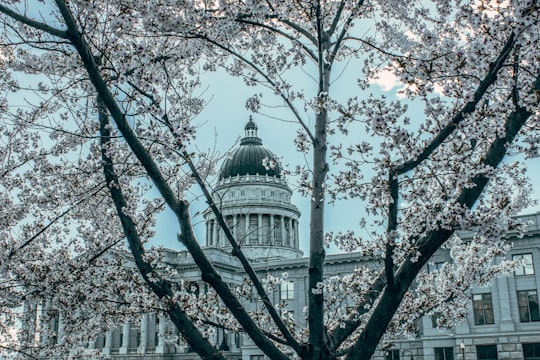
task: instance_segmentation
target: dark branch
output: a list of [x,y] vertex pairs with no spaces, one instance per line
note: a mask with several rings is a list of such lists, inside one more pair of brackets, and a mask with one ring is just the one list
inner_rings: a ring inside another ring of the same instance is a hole
[[6,15],[15,20],[33,28],[44,32],[54,36],[66,39],[68,38],[66,31],[60,30],[43,23],[33,20],[10,9],[6,6],[0,4],[0,12]]

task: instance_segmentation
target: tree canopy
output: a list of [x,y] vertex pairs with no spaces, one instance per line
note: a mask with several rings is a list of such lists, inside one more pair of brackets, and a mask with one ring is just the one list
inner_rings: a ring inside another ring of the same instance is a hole
[[[519,226],[512,217],[531,204],[530,186],[521,162],[504,161],[507,154],[538,157],[540,81],[539,7],[536,1],[453,1],[300,0],[280,1],[90,0],[50,1],[9,0],[0,5],[0,92],[0,173],[0,241],[4,250],[0,256],[0,333],[11,336],[21,316],[17,306],[30,299],[45,299],[66,316],[65,346],[72,346],[137,314],[155,308],[168,315],[190,346],[204,358],[224,358],[204,335],[209,323],[199,320],[195,303],[207,304],[207,320],[221,315],[223,307],[233,327],[242,328],[270,359],[286,359],[285,350],[303,359],[369,359],[385,333],[409,331],[414,319],[444,308],[448,310],[447,326],[462,317],[467,290],[508,269],[511,264],[491,262],[508,248],[501,236]],[[199,186],[261,298],[267,299],[266,292],[213,201],[208,187],[218,158],[197,148],[197,115],[204,109],[200,73],[219,70],[243,79],[255,94],[245,101],[248,110],[262,113],[269,93],[285,106],[298,129],[295,146],[311,160],[288,171],[300,191],[310,198],[309,281],[307,327],[303,332],[288,325],[268,300],[261,315],[247,311],[204,254],[191,226],[189,188]],[[178,239],[188,249],[212,292],[197,298],[160,266],[159,253],[144,246],[154,233],[156,217],[166,207],[174,213],[180,230]],[[381,258],[384,265],[378,273],[361,270],[339,279],[324,279],[325,246],[329,242],[346,251]],[[336,234],[325,231],[324,221],[329,202],[351,199],[370,216],[359,220],[367,230],[362,234],[344,229]],[[338,322],[327,321],[325,304],[339,288],[355,298],[355,313]],[[420,273],[432,255],[445,245],[454,259],[442,272]],[[392,99],[372,90],[371,84],[386,75],[401,85],[400,96]],[[356,87],[345,97],[336,95],[344,69],[353,74]],[[0,344],[8,350],[28,352],[29,342]],[[463,243],[455,233],[461,230],[475,230],[475,238]],[[135,268],[125,266],[127,241]],[[270,327],[261,326],[260,315],[272,320]],[[454,284],[443,296],[435,290]],[[299,73],[308,80],[297,81]]]

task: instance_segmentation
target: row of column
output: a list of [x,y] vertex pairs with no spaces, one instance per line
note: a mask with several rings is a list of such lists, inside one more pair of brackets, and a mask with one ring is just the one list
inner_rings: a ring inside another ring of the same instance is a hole
[[[167,327],[168,320],[163,317],[155,317],[155,327],[151,328],[149,322],[149,314],[144,314],[142,318],[137,340],[132,339],[131,324],[125,323],[120,330],[121,334],[119,341],[113,341],[113,335],[116,331],[108,331],[105,335],[104,343],[102,349],[102,355],[109,355],[113,353],[113,349],[118,349],[118,354],[127,354],[131,352],[144,353],[151,347],[155,353],[166,353],[168,349],[166,345],[165,334]],[[62,343],[63,335],[63,318],[62,313],[51,310],[50,304],[45,301],[37,305],[35,302],[25,301],[23,308],[24,313],[21,326],[25,330],[23,333],[22,344],[32,348],[34,344],[49,345],[53,345]],[[91,340],[88,344],[88,349],[96,349],[96,340]],[[151,336],[150,330],[154,330],[155,334]]]
[[[170,350],[167,344],[166,335],[169,322],[167,318],[150,314],[143,314],[141,320],[140,326],[135,327],[128,323],[124,323],[121,327],[107,332],[96,339],[88,342],[87,349],[92,350],[101,350],[101,355],[124,354],[134,353],[143,354],[149,352],[163,354],[177,351],[174,345]],[[22,345],[31,348],[41,345],[54,345],[63,342],[63,317],[61,313],[51,309],[49,302],[45,301],[38,303],[31,301],[25,301],[23,305],[23,314],[21,326],[24,330],[21,341]],[[221,337],[215,336],[216,346],[229,347],[229,340],[223,331]]]
[[[21,325],[24,330],[21,341],[24,346],[32,347],[36,344],[45,345],[52,345],[61,344],[63,340],[63,318],[62,313],[52,310],[49,303],[45,301],[39,304],[29,301],[25,301],[23,307],[23,316]],[[103,355],[110,355],[113,348],[118,350],[118,354],[126,354],[132,352],[144,353],[149,348],[153,348],[155,353],[163,353],[167,352],[165,336],[168,320],[162,317],[156,317],[156,325],[153,330],[155,331],[154,337],[150,337],[149,316],[147,313],[142,316],[137,343],[131,343],[133,340],[131,334],[131,324],[125,323],[122,327],[120,341],[115,341],[116,346],[113,346],[113,331],[106,332],[102,351]],[[91,340],[88,344],[88,349],[95,349],[97,340]],[[148,340],[154,340],[150,345]]]
[[[147,352],[147,349],[154,349],[154,353],[166,353],[168,349],[167,350],[165,335],[168,319],[161,317],[155,317],[155,321],[154,334],[150,333],[152,329],[149,325],[149,314],[144,314],[142,317],[140,327],[137,331],[136,341],[134,342],[131,335],[132,333],[132,326],[129,322],[122,325],[121,332],[120,341],[116,341],[116,346],[113,338],[115,331],[110,331],[105,334],[105,339],[102,351],[102,355],[110,355],[113,351],[113,349],[118,349],[118,354],[127,354],[131,352],[143,353]],[[94,348],[96,341],[91,341],[89,344],[89,348]]]
[[[298,220],[286,216],[269,214],[262,214],[240,214],[224,217],[233,235],[238,242],[245,245],[272,245],[299,248]],[[208,246],[227,246],[228,242],[218,223],[214,218],[206,222],[206,242]]]
[[51,308],[49,301],[45,300],[37,302],[29,301],[25,301],[23,305],[23,314],[21,326],[24,330],[21,341],[25,346],[32,347],[35,345],[54,345],[60,343],[63,337],[63,319],[61,313]]

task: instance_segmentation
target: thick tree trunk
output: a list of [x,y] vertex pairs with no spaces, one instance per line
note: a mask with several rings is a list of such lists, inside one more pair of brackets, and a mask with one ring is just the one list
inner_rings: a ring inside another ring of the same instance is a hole
[[[309,359],[331,359],[330,349],[327,342],[327,336],[324,324],[324,295],[321,288],[324,278],[324,262],[325,258],[324,237],[325,179],[328,171],[327,156],[327,134],[328,112],[322,104],[316,118],[313,149],[313,170],[312,187],[313,185],[310,213],[310,255],[309,278],[309,342],[310,346]],[[320,102],[327,97],[329,87],[330,69],[320,65],[322,76],[319,97]]]

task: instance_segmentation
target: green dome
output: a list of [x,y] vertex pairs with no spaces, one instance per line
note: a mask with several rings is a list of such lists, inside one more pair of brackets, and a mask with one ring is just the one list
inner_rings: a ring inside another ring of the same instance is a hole
[[[257,127],[250,117],[250,120],[245,127],[246,136],[242,139],[238,148],[232,151],[231,155],[226,159],[221,168],[219,179],[225,179],[231,177],[249,175],[266,175],[279,178],[281,177],[281,167],[277,161],[277,157],[269,150],[262,145],[262,140],[257,137]],[[263,159],[276,160],[275,166],[267,169],[263,164]]]

